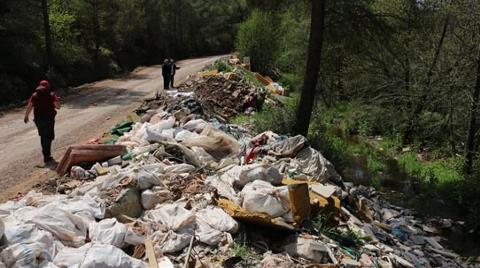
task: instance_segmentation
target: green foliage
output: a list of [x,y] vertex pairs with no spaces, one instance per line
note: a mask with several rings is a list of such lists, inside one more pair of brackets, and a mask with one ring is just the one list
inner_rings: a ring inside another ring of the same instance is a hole
[[285,99],[284,106],[280,108],[267,105],[260,111],[250,116],[239,116],[233,119],[233,122],[237,124],[245,124],[250,125],[254,128],[256,132],[262,132],[270,130],[276,133],[283,134],[291,134],[292,132],[295,113],[296,103],[296,96]]
[[279,47],[278,30],[279,19],[277,15],[270,12],[258,10],[254,10],[246,21],[242,23],[239,29],[236,42],[236,47],[242,56],[249,56],[251,59],[251,65],[253,70],[268,74],[271,70],[272,64],[277,56]]
[[242,257],[243,258],[247,257],[249,250],[247,246],[243,243],[235,243],[233,248],[233,252],[234,256]]
[[45,38],[41,5],[39,1],[17,0],[13,1],[3,1],[0,5],[0,66],[0,106],[19,100],[26,100],[40,79],[51,78],[54,88],[72,86],[131,70],[140,65],[147,64],[159,64],[165,57],[180,58],[209,54],[221,54],[231,51],[238,25],[246,16],[247,8],[245,0],[229,0],[220,2],[211,0],[146,1],[140,0],[97,0],[93,1],[75,0],[68,1],[48,0],[48,12],[51,31],[53,56],[51,70],[47,72],[45,56]]
[[220,60],[215,61],[213,65],[213,68],[218,70],[219,72],[223,72],[228,73],[226,72],[231,72],[233,71],[233,67],[228,63],[224,60],[222,59],[218,59]]

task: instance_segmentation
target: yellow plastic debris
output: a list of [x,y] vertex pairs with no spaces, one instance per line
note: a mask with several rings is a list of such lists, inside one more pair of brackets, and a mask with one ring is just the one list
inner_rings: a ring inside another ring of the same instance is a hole
[[200,77],[206,77],[219,75],[217,74],[219,73],[217,69],[215,69],[213,70],[201,72],[200,73],[199,71],[197,75]]

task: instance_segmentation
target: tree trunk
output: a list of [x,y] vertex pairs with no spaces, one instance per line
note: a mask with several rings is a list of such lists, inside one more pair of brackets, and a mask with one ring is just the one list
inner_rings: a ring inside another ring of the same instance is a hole
[[326,0],[311,0],[312,4],[311,24],[306,71],[305,77],[300,99],[297,110],[295,128],[296,133],[306,136],[308,132],[309,124],[314,104],[315,94],[320,68],[322,47],[323,43],[324,24]]
[[480,92],[480,50],[477,59],[477,72],[476,83],[473,94],[470,109],[468,127],[467,135],[466,139],[464,157],[465,155],[464,165],[464,169],[467,174],[470,174],[472,168],[475,150],[476,146],[475,145],[475,136],[477,132],[477,120],[476,115],[477,111]]
[[98,79],[100,77],[99,72],[99,63],[100,47],[99,26],[98,9],[98,5],[97,0],[93,0],[92,2],[91,0],[92,10],[92,18],[93,22],[92,26],[94,46],[93,64],[94,64],[95,75],[96,75]]
[[47,71],[51,68],[52,64],[52,50],[51,31],[50,27],[49,18],[48,5],[47,0],[42,0],[41,5],[42,3],[42,11],[44,27],[44,32],[46,51],[46,57],[45,61],[46,65],[46,71]]
[[439,55],[441,51],[449,24],[449,17],[447,16],[444,23],[442,33],[437,46],[435,52],[432,63],[427,73],[426,83],[422,89],[421,95],[419,100],[415,108],[408,121],[407,127],[403,137],[403,143],[406,144],[411,142],[412,135],[420,114],[423,110],[423,109],[426,104],[428,95],[430,90],[431,80],[433,75],[433,71],[438,61]]

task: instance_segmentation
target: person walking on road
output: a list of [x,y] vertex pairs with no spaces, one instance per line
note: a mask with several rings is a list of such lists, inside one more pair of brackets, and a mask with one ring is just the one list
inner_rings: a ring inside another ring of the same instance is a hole
[[164,82],[164,89],[167,90],[168,90],[171,82],[171,70],[170,61],[167,59],[165,59],[162,65],[162,74]]
[[26,110],[24,120],[25,124],[29,122],[29,115],[33,109],[34,115],[34,122],[37,128],[41,143],[43,158],[45,165],[51,164],[55,161],[51,155],[51,144],[55,137],[54,130],[56,110],[60,108],[60,98],[51,90],[49,82],[46,80],[42,80],[30,98]]
[[172,59],[170,59],[169,62],[171,69],[171,78],[170,85],[172,88],[176,88],[174,86],[174,77],[176,73],[176,70],[180,69],[180,67],[177,67],[175,61]]

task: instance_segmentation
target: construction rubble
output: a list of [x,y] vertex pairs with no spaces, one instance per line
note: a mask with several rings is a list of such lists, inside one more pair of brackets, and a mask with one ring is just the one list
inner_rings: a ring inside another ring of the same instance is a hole
[[167,92],[158,99],[147,100],[137,111],[138,117],[119,133],[117,127],[100,140],[117,146],[114,155],[102,153],[101,145],[88,145],[88,155],[95,149],[108,159],[87,161],[83,163],[67,158],[69,173],[47,182],[40,189],[53,188],[51,195],[34,190],[0,205],[0,267],[270,267],[464,267],[468,266],[461,257],[442,246],[442,239],[436,226],[429,225],[414,217],[412,211],[389,204],[372,188],[345,183],[335,170],[334,166],[302,136],[289,137],[270,132],[256,134],[237,125],[229,124],[227,118],[259,108],[258,98],[269,99],[237,73],[192,78],[178,89]]

